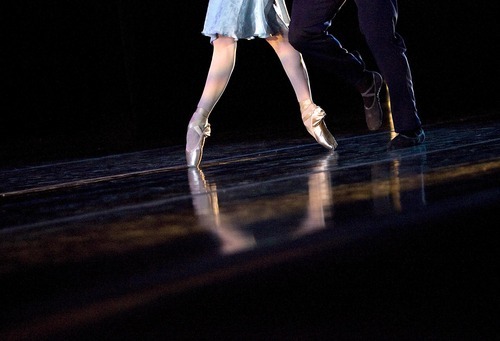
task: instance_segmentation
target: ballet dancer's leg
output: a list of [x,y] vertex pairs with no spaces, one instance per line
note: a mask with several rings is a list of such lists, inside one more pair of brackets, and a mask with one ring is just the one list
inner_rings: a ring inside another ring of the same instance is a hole
[[202,158],[203,148],[206,137],[210,135],[210,125],[208,122],[208,118],[211,112],[222,95],[228,83],[235,65],[237,43],[233,38],[220,36],[213,41],[213,51],[212,58],[205,85],[196,109],[191,118],[188,126],[186,138],[186,158],[188,167],[198,167]]
[[272,46],[278,57],[290,81],[296,95],[299,104],[303,122],[307,130],[316,140],[320,144],[328,149],[334,149],[338,146],[335,139],[329,131],[324,121],[325,113],[323,109],[313,103],[308,73],[301,54],[292,47],[288,41],[287,33],[266,38],[267,42]]

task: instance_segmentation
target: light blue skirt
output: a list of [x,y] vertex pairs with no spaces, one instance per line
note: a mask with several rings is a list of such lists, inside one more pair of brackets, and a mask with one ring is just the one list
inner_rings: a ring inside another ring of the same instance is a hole
[[265,38],[287,30],[288,14],[283,0],[273,1],[275,0],[209,0],[204,26],[202,33],[211,38],[211,43],[219,35],[227,36],[235,38],[236,40],[241,39]]

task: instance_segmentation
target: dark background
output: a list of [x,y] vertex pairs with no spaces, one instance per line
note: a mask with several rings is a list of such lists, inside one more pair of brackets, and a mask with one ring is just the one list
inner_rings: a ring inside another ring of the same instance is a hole
[[[30,1],[20,0],[12,3],[4,15],[8,17],[8,39],[3,50],[6,90],[3,96],[0,149],[2,165],[29,162],[83,157],[184,144],[186,126],[201,94],[211,57],[212,49],[208,38],[200,34],[208,1],[114,0]],[[495,52],[498,46],[498,28],[494,16],[499,11],[496,1],[459,2],[449,0],[431,1],[401,0],[398,30],[405,38],[414,79],[417,102],[424,125],[473,115],[496,114],[499,101],[498,68]],[[294,93],[276,56],[263,39],[239,42],[236,68],[227,90],[211,116],[212,130],[211,144],[262,136],[293,138],[308,135],[301,122]],[[314,98],[327,112],[327,124],[335,134],[367,133],[359,95],[334,77],[324,74],[308,63]],[[376,68],[357,29],[356,10],[353,1],[348,1],[334,23],[332,31],[346,48],[359,50],[371,68]],[[291,11],[293,2],[287,1]]]

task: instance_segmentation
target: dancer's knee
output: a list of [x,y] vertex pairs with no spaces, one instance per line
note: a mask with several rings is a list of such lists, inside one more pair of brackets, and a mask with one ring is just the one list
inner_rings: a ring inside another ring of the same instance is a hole
[[289,31],[288,35],[288,39],[290,43],[294,48],[300,52],[307,50],[312,42],[322,38],[325,34],[325,25],[319,25],[307,28],[294,25],[292,20]]
[[307,46],[307,45],[310,38],[310,34],[306,32],[303,28],[295,26],[294,27],[293,22],[290,26],[290,29],[288,33],[288,38],[289,42],[294,48],[300,52],[308,47]]

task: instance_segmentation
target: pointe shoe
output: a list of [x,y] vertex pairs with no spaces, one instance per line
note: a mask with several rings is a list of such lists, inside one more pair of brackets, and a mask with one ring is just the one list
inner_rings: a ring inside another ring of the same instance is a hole
[[210,136],[211,132],[211,128],[210,123],[206,122],[200,126],[199,123],[190,123],[188,126],[186,138],[186,158],[188,167],[199,167],[202,157],[203,149],[206,137]]
[[338,144],[333,136],[328,129],[324,121],[326,114],[322,108],[318,106],[311,102],[302,112],[302,119],[305,126],[308,132],[314,137],[316,141],[324,147],[332,150],[336,148]]

